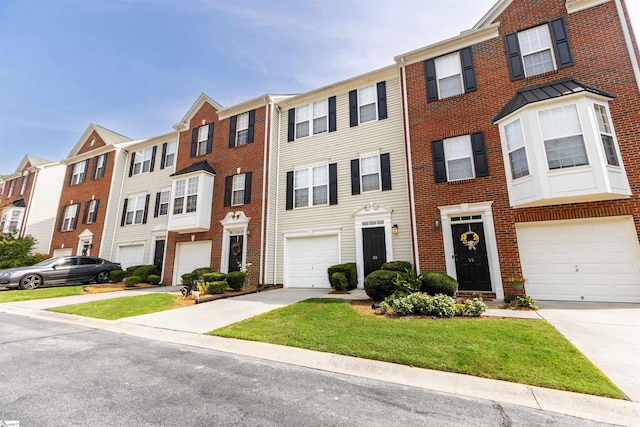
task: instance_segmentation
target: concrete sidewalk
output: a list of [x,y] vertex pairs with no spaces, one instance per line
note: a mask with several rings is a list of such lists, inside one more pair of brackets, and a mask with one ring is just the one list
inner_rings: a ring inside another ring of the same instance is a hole
[[[333,372],[428,389],[437,391],[513,404],[617,425],[636,426],[640,417],[640,403],[636,402],[604,398],[464,375],[417,368],[270,344],[202,335],[202,333],[259,314],[312,297],[325,297],[355,299],[368,299],[363,290],[359,289],[347,294],[328,294],[326,289],[276,289],[163,312],[111,321],[44,311],[44,308],[137,294],[163,291],[178,292],[179,288],[156,288],[152,290],[138,290],[30,301],[0,304],[0,311],[47,320],[70,323],[103,330],[151,339],[205,348]],[[546,312],[554,309],[546,306],[538,312],[528,312],[494,309],[488,310],[487,315],[503,317],[521,317],[539,319],[545,316],[560,321],[560,311]]]

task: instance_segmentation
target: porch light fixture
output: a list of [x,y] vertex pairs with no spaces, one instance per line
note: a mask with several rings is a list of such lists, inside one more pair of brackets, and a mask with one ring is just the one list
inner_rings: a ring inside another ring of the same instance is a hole
[[399,229],[397,224],[394,224],[392,227],[392,232],[395,236],[396,235],[399,233]]
[[440,220],[439,218],[435,218],[434,221],[434,226],[436,230],[439,230],[440,228]]

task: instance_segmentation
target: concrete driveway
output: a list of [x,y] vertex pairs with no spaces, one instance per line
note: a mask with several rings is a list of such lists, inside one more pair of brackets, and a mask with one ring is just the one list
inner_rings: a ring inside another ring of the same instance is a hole
[[599,368],[633,401],[640,402],[640,304],[573,302],[537,301],[539,308],[538,314],[552,325],[569,340],[590,360]]

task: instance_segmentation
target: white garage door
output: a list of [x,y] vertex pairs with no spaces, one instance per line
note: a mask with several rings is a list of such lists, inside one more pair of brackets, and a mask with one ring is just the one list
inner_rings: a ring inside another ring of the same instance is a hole
[[211,255],[212,241],[189,242],[178,243],[176,246],[176,251],[174,267],[174,274],[173,285],[181,285],[181,275],[183,274],[192,272],[194,269],[204,267],[210,267],[211,261]]
[[53,257],[69,256],[72,255],[72,248],[60,248],[58,249],[54,249],[53,253]]
[[640,302],[640,253],[636,231],[631,217],[606,218],[563,221],[554,221],[516,224],[517,235],[524,277],[530,279],[526,286],[527,292],[533,299],[550,300],[628,302]]
[[308,237],[300,238],[291,238],[287,239],[287,253],[285,257],[285,266],[286,272],[284,286],[287,287],[330,288],[327,271],[328,267],[339,263],[339,244],[337,235],[331,235],[329,236]]
[[118,257],[116,262],[120,262],[123,270],[131,266],[140,265],[146,264],[144,262],[144,245],[133,245],[129,246],[122,246],[118,247]]

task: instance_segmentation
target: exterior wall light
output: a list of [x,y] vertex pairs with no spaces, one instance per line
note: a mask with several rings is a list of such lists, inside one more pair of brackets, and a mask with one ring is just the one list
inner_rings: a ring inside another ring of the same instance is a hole
[[392,232],[395,236],[396,235],[399,233],[399,228],[397,224],[394,224],[392,227]]

